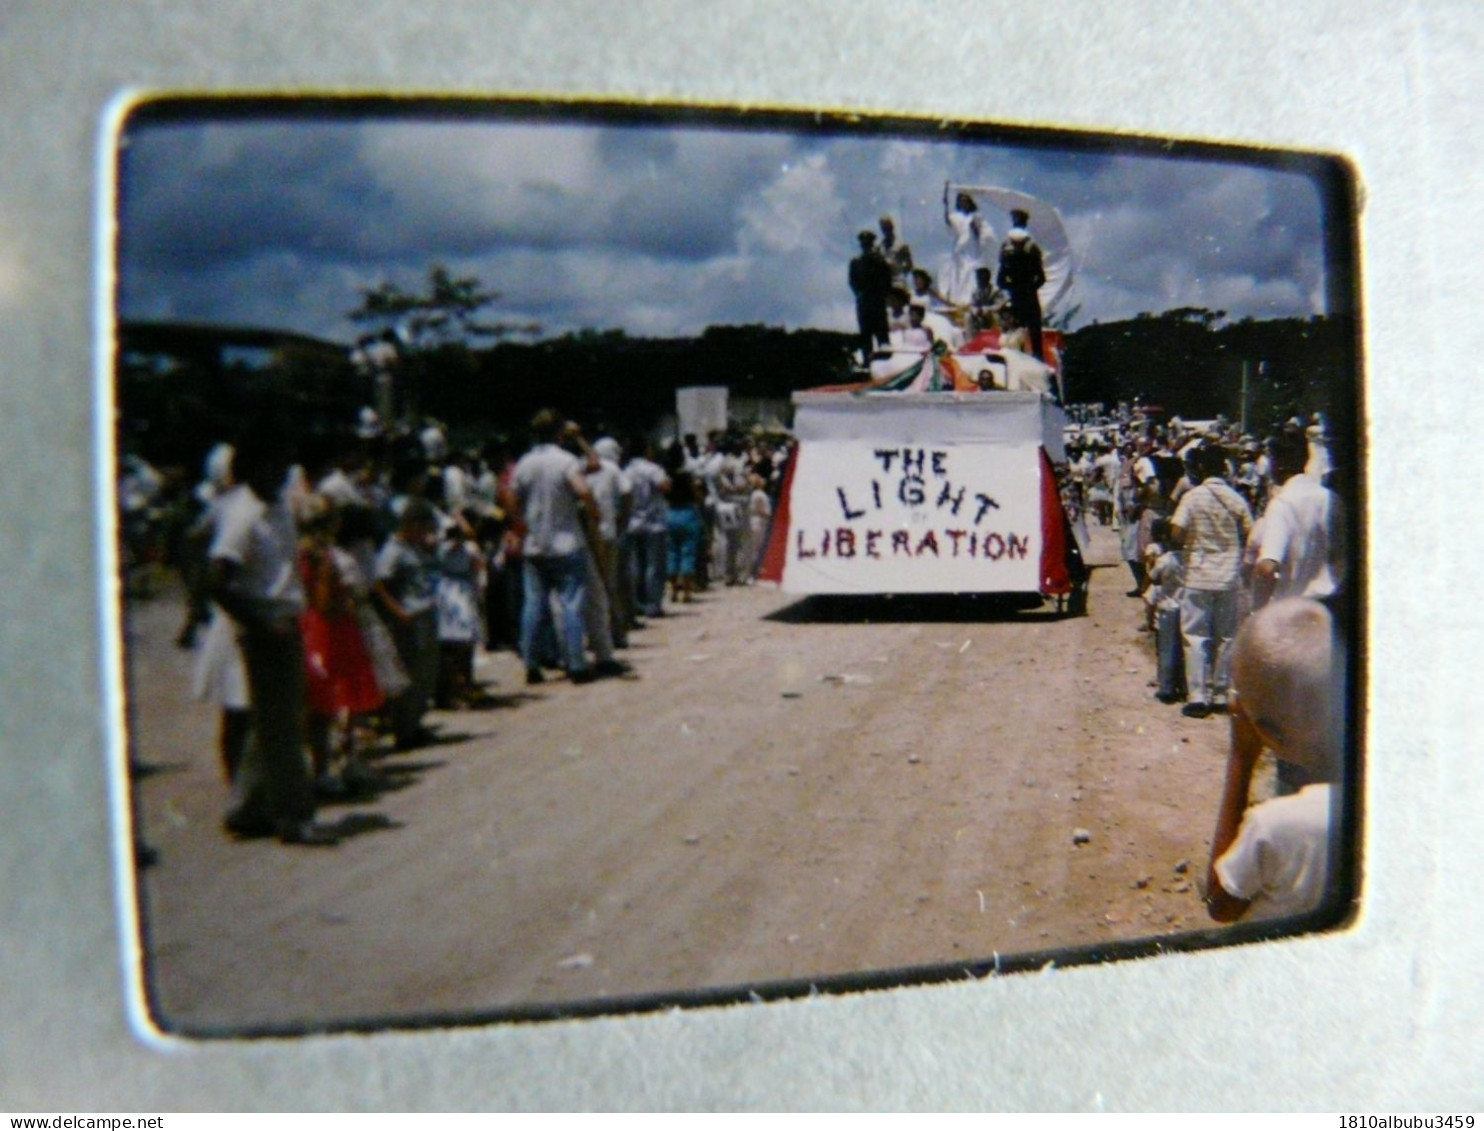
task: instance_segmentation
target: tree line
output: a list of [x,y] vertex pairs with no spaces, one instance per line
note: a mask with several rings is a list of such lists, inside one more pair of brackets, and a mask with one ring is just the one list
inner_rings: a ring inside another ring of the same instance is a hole
[[[365,338],[397,341],[396,378],[400,407],[447,421],[459,434],[521,436],[533,412],[552,403],[582,421],[640,434],[674,411],[676,389],[694,385],[726,386],[734,397],[785,400],[799,390],[850,380],[855,334],[757,325],[713,325],[696,337],[632,338],[620,330],[586,330],[530,341],[539,328],[484,320],[482,313],[499,295],[435,266],[424,292],[404,292],[386,285],[363,292],[361,305],[349,316],[369,331]],[[1244,418],[1255,435],[1292,416],[1324,411],[1340,430],[1354,428],[1359,355],[1353,318],[1324,318],[1227,321],[1224,311],[1186,307],[1068,330],[1063,358],[1066,399],[1071,402],[1140,402],[1189,419]],[[320,352],[291,349],[264,366],[173,366],[164,379],[157,368],[119,365],[120,406],[125,436],[148,458],[189,464],[196,448],[228,434],[245,409],[280,400],[307,433],[346,427],[360,406],[375,403],[371,377],[348,362]]]
[[[676,388],[692,385],[726,386],[734,397],[787,398],[797,391],[850,380],[854,334],[748,325],[710,327],[697,338],[632,339],[620,331],[582,332],[535,343],[502,343],[476,353],[429,356],[424,409],[443,420],[479,422],[517,430],[535,409],[556,399],[569,412],[587,414],[629,429],[643,428],[674,409]],[[1223,325],[1214,312],[1185,310],[1087,326],[1068,334],[1063,360],[1068,401],[1152,404],[1187,419],[1245,418],[1252,433],[1267,431],[1288,417],[1321,411],[1338,424],[1354,419],[1358,354],[1353,320],[1346,318],[1247,320]]]

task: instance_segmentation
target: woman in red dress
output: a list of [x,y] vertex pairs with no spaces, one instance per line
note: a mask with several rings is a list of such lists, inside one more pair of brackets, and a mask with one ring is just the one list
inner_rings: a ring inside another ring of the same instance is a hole
[[[307,701],[310,740],[317,790],[332,795],[369,787],[373,776],[360,759],[355,741],[357,717],[379,710],[385,702],[359,624],[354,590],[347,582],[339,556],[350,557],[334,545],[339,514],[323,502],[312,507],[303,524],[305,535],[300,552],[299,567],[308,600],[301,622],[307,670]],[[332,766],[337,752],[343,764],[338,776]]]

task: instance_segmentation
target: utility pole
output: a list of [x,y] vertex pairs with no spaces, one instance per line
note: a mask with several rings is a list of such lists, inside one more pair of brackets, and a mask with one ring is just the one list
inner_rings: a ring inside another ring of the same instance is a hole
[[1248,394],[1249,363],[1245,358],[1241,364],[1240,435],[1246,435],[1248,431],[1247,424]]

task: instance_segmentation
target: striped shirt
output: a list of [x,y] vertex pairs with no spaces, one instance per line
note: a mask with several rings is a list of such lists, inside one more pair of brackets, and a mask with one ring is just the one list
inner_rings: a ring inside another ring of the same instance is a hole
[[1240,571],[1243,543],[1252,526],[1251,512],[1245,500],[1220,478],[1208,478],[1182,496],[1171,523],[1183,531],[1187,589],[1210,591],[1228,591],[1240,587]]

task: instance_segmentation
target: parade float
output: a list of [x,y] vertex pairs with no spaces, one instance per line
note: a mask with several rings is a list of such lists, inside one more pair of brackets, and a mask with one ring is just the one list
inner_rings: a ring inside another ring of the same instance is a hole
[[[799,595],[991,594],[1019,598],[1028,606],[1055,600],[1058,609],[1074,615],[1085,613],[1088,569],[1059,492],[1059,473],[1066,465],[1060,383],[1062,335],[1044,331],[1043,361],[1028,353],[1024,332],[989,328],[956,337],[941,331],[926,347],[895,342],[875,355],[860,381],[794,393],[796,452],[787,472],[760,575]],[[1038,291],[1044,312],[1051,314],[1071,283],[1071,260],[1061,219],[1049,205],[1012,190],[958,186],[996,207],[1029,211],[1031,235],[1044,249],[1046,282]]]

